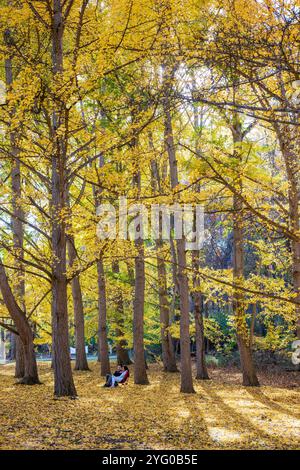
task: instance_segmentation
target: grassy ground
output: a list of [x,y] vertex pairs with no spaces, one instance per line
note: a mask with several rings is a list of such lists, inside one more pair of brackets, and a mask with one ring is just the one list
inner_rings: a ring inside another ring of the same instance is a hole
[[0,449],[275,449],[300,449],[300,409],[299,376],[295,373],[260,373],[261,386],[258,390],[240,386],[240,373],[236,370],[210,369],[212,380],[203,382],[195,381],[196,395],[179,394],[179,374],[164,374],[158,366],[151,366],[149,373],[151,384],[145,387],[135,386],[131,379],[128,386],[108,389],[102,387],[103,381],[98,375],[98,365],[91,362],[91,372],[74,372],[79,400],[53,399],[52,373],[48,363],[39,364],[43,385],[31,387],[15,385],[12,365],[0,365]]

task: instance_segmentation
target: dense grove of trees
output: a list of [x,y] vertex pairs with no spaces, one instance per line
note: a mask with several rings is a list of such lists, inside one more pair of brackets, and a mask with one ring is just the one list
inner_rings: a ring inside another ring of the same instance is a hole
[[[205,350],[208,345],[225,353],[238,349],[244,385],[259,386],[252,349],[289,350],[300,331],[299,129],[300,75],[300,11],[296,1],[215,0],[1,0],[0,39],[2,94],[0,109],[0,252],[1,323],[16,339],[16,375],[25,384],[39,383],[36,348],[51,345],[56,396],[76,396],[68,347],[73,344],[77,350],[75,370],[88,370],[85,345],[97,345],[102,377],[110,372],[109,345],[115,347],[119,362],[130,363],[129,350],[133,349],[134,383],[143,385],[148,383],[145,351],[160,355],[166,372],[181,372],[181,392],[193,393],[191,342],[196,344],[196,379],[208,379]],[[108,203],[119,209],[119,198],[126,196],[128,205],[142,203],[149,209],[155,204],[203,205],[205,213],[204,245],[196,250],[186,250],[186,238],[172,239],[99,239],[96,227],[101,217],[96,208]],[[7,326],[4,318],[10,316],[14,326]]]

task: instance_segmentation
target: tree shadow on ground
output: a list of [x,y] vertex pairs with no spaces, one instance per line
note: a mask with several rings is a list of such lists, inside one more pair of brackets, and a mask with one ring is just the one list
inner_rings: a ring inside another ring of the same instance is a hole
[[[266,441],[270,444],[272,448],[281,448],[282,444],[281,440],[273,435],[272,436],[267,432],[260,428],[256,426],[248,419],[241,413],[236,411],[237,407],[235,409],[231,406],[226,404],[220,396],[215,391],[213,387],[203,383],[203,389],[211,398],[214,403],[217,404],[220,411],[224,415],[223,419],[227,419],[227,426],[230,422],[234,427],[234,425],[243,430],[243,433],[251,432],[255,436],[257,436],[256,439],[260,438]],[[255,403],[252,404],[255,406]]]
[[[160,379],[158,383],[156,392],[166,404],[165,411],[163,416],[167,440],[169,437],[171,443],[172,436],[179,438],[182,446],[190,447],[195,449],[208,448],[215,448],[216,446],[209,433],[208,427],[204,418],[202,409],[198,407],[203,399],[202,394],[183,394],[179,392],[180,384],[180,379],[178,374],[172,374],[161,371],[159,377]],[[174,380],[175,376],[177,380]]]
[[296,411],[292,411],[277,403],[271,399],[265,394],[263,392],[261,389],[253,389],[249,387],[248,389],[247,387],[247,393],[257,401],[258,401],[269,408],[281,413],[283,413],[292,417],[296,419],[300,419],[300,413]]

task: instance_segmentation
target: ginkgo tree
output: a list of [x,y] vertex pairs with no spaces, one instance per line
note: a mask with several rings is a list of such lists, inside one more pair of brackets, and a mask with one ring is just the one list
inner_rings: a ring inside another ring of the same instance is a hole
[[[119,363],[134,363],[134,383],[148,385],[146,351],[159,344],[164,371],[181,373],[181,392],[194,393],[190,340],[196,339],[196,379],[208,379],[205,352],[206,338],[216,338],[217,349],[227,339],[207,312],[210,301],[223,307],[239,350],[244,385],[259,385],[252,350],[259,346],[254,334],[258,318],[267,328],[266,342],[288,346],[299,326],[299,290],[300,286],[299,197],[297,69],[299,13],[295,2],[186,0],[119,0],[98,2],[90,0],[1,1],[0,42],[1,77],[7,94],[1,108],[0,154],[1,240],[0,282],[3,317],[10,315],[14,323],[11,332],[17,336],[17,376],[25,383],[39,383],[35,354],[36,345],[50,344],[53,362],[55,395],[76,396],[69,351],[70,343],[76,347],[76,370],[88,370],[85,344],[97,344],[102,377],[111,372],[109,348],[114,345]],[[191,252],[187,249],[186,236],[176,239],[173,215],[170,238],[142,237],[142,228],[132,213],[129,222],[141,236],[99,240],[100,205],[110,204],[117,212],[120,196],[151,211],[152,205],[203,205],[206,221],[204,245]],[[217,263],[224,250],[227,258],[221,267]],[[276,338],[276,322],[279,316],[282,323]]]

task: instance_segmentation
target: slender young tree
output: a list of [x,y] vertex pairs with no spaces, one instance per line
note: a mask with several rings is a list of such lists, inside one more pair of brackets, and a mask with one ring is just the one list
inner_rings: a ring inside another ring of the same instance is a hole
[[[233,310],[235,317],[237,336],[243,379],[243,385],[250,386],[258,386],[259,382],[257,377],[253,360],[248,329],[246,322],[245,306],[243,299],[244,296],[241,290],[235,289],[233,299]],[[233,220],[233,272],[234,282],[237,286],[244,281],[244,244],[243,221],[243,204],[238,194],[233,194],[233,207],[234,211]],[[231,125],[234,148],[234,157],[237,162],[240,159],[238,149],[238,145],[243,141],[241,122],[237,113],[234,113],[232,127]],[[237,182],[239,194],[243,191],[241,177]]]
[[[147,385],[149,382],[147,375],[144,345],[144,313],[145,291],[145,272],[144,249],[144,243],[141,236],[135,240],[135,246],[138,254],[135,257],[135,277],[134,294],[133,317],[133,333],[134,355],[134,384]],[[134,178],[134,183],[137,187],[138,193],[140,192],[141,178],[140,172],[137,171]],[[142,228],[140,225],[138,228],[140,235],[142,234]]]
[[[75,370],[89,370],[85,347],[84,311],[82,293],[79,274],[72,276],[71,285],[73,302],[75,334],[75,347],[76,349]],[[72,232],[72,215],[70,205],[70,195],[68,190],[67,200],[69,212],[69,219],[67,229],[67,241],[68,261],[71,272],[76,266],[77,253],[75,243],[75,238]]]
[[[23,225],[24,215],[21,203],[22,192],[21,187],[21,166],[19,156],[19,152],[17,144],[17,133],[13,130],[9,130],[10,157],[12,162],[11,169],[12,208],[11,223],[13,238],[14,262],[17,275],[17,283],[15,283],[14,292],[17,301],[20,305],[24,313],[25,311],[25,275],[23,262],[24,258],[24,251],[23,246],[24,238]],[[21,339],[23,335],[16,335],[15,342],[15,358],[16,362],[15,371],[15,377],[23,380],[24,383],[36,381],[38,384],[38,378],[29,378],[28,375],[29,366],[25,367],[25,362],[26,358],[24,352],[24,346]],[[5,68],[6,90],[10,91],[14,81],[13,70],[13,55],[12,48],[15,43],[10,30],[6,30],[4,37],[5,44],[10,52],[10,56],[5,59]],[[10,120],[14,119],[14,108],[10,112]],[[26,343],[30,342],[30,338],[27,338]]]
[[163,258],[162,244],[159,240],[156,242],[157,262],[158,283],[159,293],[159,303],[160,315],[161,333],[162,355],[164,370],[168,372],[178,372],[173,341],[172,337],[169,330],[170,324],[170,305],[168,299],[167,284],[166,265]]
[[206,366],[205,349],[204,324],[203,317],[203,297],[200,291],[200,280],[198,274],[199,269],[200,265],[200,261],[199,250],[194,250],[192,254],[193,278],[193,285],[194,291],[193,295],[194,305],[195,331],[196,355],[196,379],[201,380],[205,380],[209,379],[208,371]]
[[[106,283],[104,266],[102,254],[101,253],[96,263],[97,269],[98,304],[98,359],[100,363],[100,372],[101,376],[105,376],[111,372],[110,365],[107,332],[107,304]],[[102,190],[101,185],[97,186],[93,185],[93,191],[96,214],[98,206],[101,204],[101,198]],[[99,169],[104,167],[104,158],[102,154],[97,159]]]
[[[116,309],[116,336],[122,339],[118,339],[116,345],[117,360],[118,364],[126,365],[130,365],[132,362],[129,356],[129,352],[127,347],[127,343],[125,339],[123,339],[124,333],[124,307],[122,291],[116,293],[115,307]],[[120,271],[120,266],[118,260],[112,262],[112,271],[115,275],[119,275]]]
[[[199,276],[200,262],[200,249],[194,249],[192,253],[193,279],[193,287],[194,291],[193,295],[194,305],[195,331],[196,355],[196,379],[201,380],[205,380],[209,379],[208,371],[206,366],[205,345],[203,310],[203,296],[200,290],[200,280]],[[199,135],[200,127],[200,118],[199,107],[195,103],[193,107],[194,117],[194,126],[197,136]],[[195,234],[195,242],[197,242],[198,235],[197,232],[196,214],[194,214],[193,225],[193,230]],[[198,137],[196,137],[195,148],[195,153],[198,154],[200,150],[198,147]],[[200,191],[200,184],[196,184],[194,189],[198,194]],[[195,88],[195,79],[193,76],[193,91]]]
[[[24,256],[23,245],[23,212],[21,204],[20,206],[21,194],[21,170],[20,161],[18,157],[18,151],[16,143],[16,133],[12,131],[9,131],[10,149],[12,160],[11,178],[12,194],[12,213],[11,222],[13,237],[13,243],[14,251],[19,255],[15,260],[18,278],[18,282],[15,288],[15,293],[17,298],[24,309],[25,305],[25,287],[23,265],[22,261]],[[15,357],[16,361],[15,374],[15,378],[23,378],[25,374],[24,354],[22,342],[19,335],[16,338],[16,353]],[[13,76],[12,57],[5,59],[6,85],[7,91],[11,88],[13,81]],[[10,34],[7,30],[6,36],[8,43],[10,40]],[[13,110],[11,113],[11,118],[13,118]]]
[[[180,300],[180,344],[181,366],[181,392],[186,393],[194,393],[192,373],[190,345],[189,316],[189,294],[188,277],[186,271],[186,259],[185,240],[184,235],[176,241],[177,261],[177,272]],[[170,97],[171,83],[174,77],[174,69],[165,68],[164,73],[165,88],[163,101],[164,119],[164,125],[165,143],[169,161],[171,189],[176,189],[179,183],[177,161],[173,132]]]
[[[74,312],[75,336],[75,345],[76,351],[75,370],[89,370],[85,347],[84,315],[83,301],[79,275],[77,275],[72,278],[71,284]],[[68,250],[69,264],[70,268],[74,267],[75,262],[77,257],[75,245],[75,241],[74,236],[68,233],[67,240],[67,246]]]
[[109,355],[108,343],[107,336],[107,315],[106,294],[106,290],[105,275],[103,261],[102,256],[97,262],[97,268],[98,290],[98,346],[99,350],[100,366],[101,376],[105,376],[111,372],[110,368]]
[[[160,319],[161,331],[162,358],[164,370],[168,372],[178,372],[176,362],[175,351],[172,337],[169,330],[171,322],[170,313],[170,304],[168,299],[167,278],[166,264],[164,259],[164,255],[161,225],[162,225],[161,214],[159,212],[159,238],[155,241],[155,245],[157,257],[158,292],[159,300]],[[156,160],[151,160],[151,174],[152,190],[154,194],[162,192],[160,175],[158,166]],[[154,149],[152,136],[150,133],[149,137],[150,147],[153,152]]]

